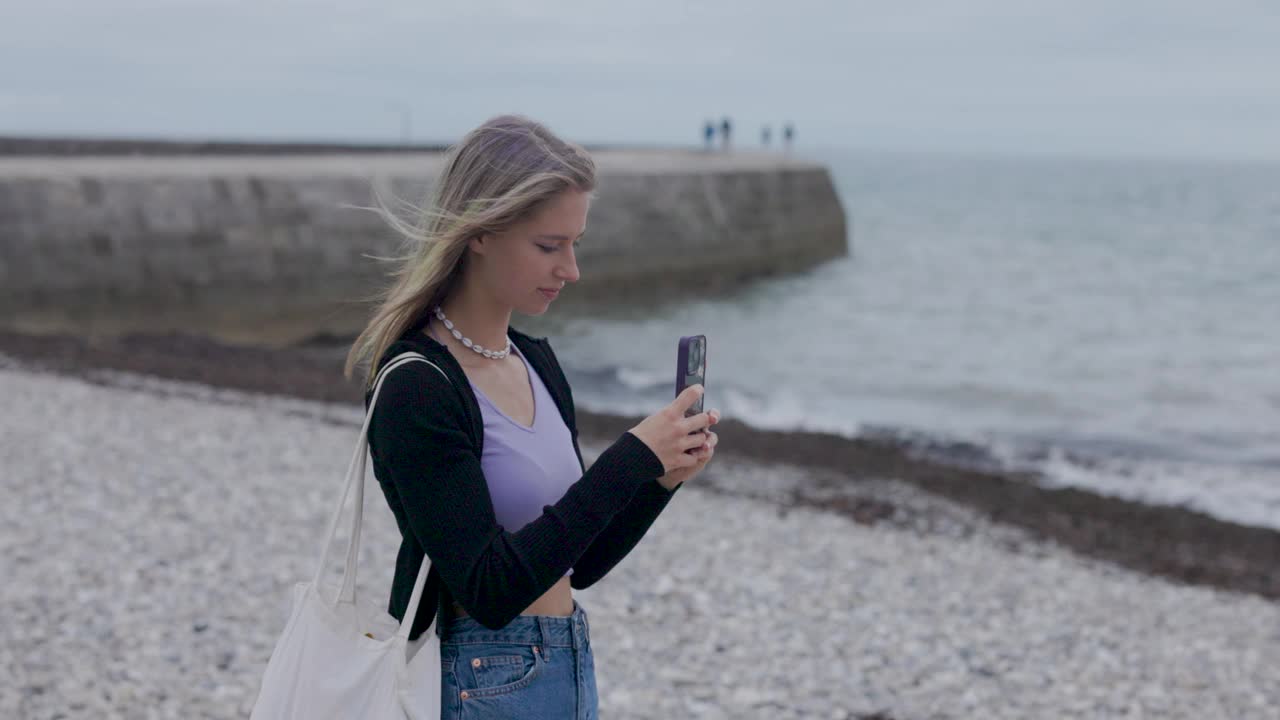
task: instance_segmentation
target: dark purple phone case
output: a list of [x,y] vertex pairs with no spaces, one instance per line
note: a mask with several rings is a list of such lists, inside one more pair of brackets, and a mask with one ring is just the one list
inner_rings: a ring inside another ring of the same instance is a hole
[[701,335],[681,337],[678,344],[678,351],[676,385],[676,397],[686,389],[685,381],[687,363],[691,344],[698,339],[702,339],[703,351],[702,365],[703,373],[703,383],[704,390],[703,395],[684,414],[688,417],[703,412],[703,402],[705,398],[705,379],[707,360],[707,356],[705,336]]

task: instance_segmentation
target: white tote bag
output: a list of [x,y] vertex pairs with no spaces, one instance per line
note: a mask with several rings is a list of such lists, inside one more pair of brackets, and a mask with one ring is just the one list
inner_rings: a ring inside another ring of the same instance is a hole
[[[291,613],[269,659],[250,720],[440,720],[441,671],[440,646],[433,622],[413,644],[408,640],[430,567],[428,556],[422,561],[403,622],[399,622],[385,610],[385,603],[356,597],[356,571],[362,522],[369,425],[381,385],[387,374],[406,362],[422,361],[442,370],[418,353],[402,353],[387,364],[378,378],[342,494],[326,534],[316,575],[311,582],[299,582],[293,587]],[[341,588],[322,580],[344,504],[353,484],[356,489],[351,533]]]

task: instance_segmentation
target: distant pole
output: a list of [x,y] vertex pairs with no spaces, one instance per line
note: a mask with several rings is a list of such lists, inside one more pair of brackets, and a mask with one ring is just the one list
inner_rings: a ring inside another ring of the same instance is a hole
[[412,142],[413,108],[409,103],[394,101],[388,103],[391,110],[398,113],[400,118],[400,144],[404,145],[408,145]]

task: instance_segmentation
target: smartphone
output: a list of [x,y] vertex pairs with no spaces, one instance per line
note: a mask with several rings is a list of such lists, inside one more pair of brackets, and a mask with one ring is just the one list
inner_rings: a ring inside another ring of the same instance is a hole
[[706,339],[704,335],[682,336],[678,344],[676,386],[675,391],[676,397],[690,385],[703,384],[704,392],[698,399],[685,413],[686,418],[703,412],[706,386],[705,378],[706,366]]

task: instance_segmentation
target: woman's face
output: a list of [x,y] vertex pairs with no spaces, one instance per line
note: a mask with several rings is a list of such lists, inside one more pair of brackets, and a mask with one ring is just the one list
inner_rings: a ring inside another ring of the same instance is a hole
[[476,255],[478,273],[489,294],[521,314],[535,316],[544,314],[554,300],[542,290],[556,290],[579,279],[575,246],[585,230],[590,198],[588,193],[575,190],[568,190],[553,198],[533,216],[502,233],[471,239],[469,247]]

